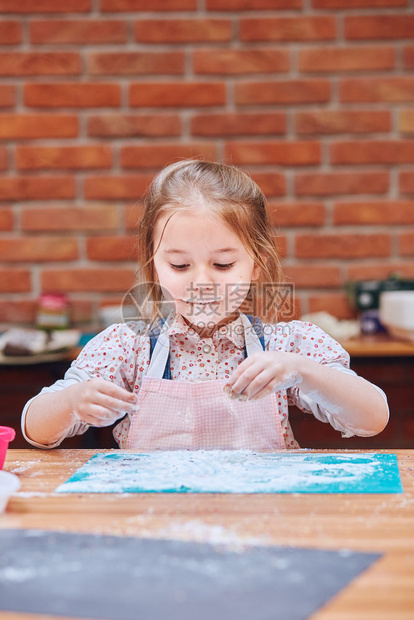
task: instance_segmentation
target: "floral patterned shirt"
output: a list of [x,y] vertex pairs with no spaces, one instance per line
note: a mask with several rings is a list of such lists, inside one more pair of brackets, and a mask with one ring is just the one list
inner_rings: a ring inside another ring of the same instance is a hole
[[[99,377],[138,393],[150,361],[150,340],[147,333],[139,333],[134,322],[111,325],[95,337],[86,345],[66,373],[65,378],[44,389],[40,393],[55,392],[77,382]],[[169,329],[171,379],[183,381],[228,379],[236,368],[245,358],[243,325],[240,317],[215,331],[210,338],[202,338],[190,328],[181,315],[176,315]],[[355,374],[349,367],[349,354],[335,340],[314,324],[297,321],[286,323],[264,324],[265,350],[290,352],[309,357],[321,364],[327,364],[341,371]],[[328,412],[300,391],[300,387],[295,386],[286,390],[278,390],[276,394],[279,412],[286,448],[290,449],[299,447],[294,438],[288,417],[288,404],[296,405],[306,413],[311,413],[321,421],[328,422],[345,436],[353,435]],[[24,419],[30,400],[24,409],[22,419],[22,430],[28,441],[38,447],[52,448],[60,444],[64,438],[85,432],[89,425],[78,421],[55,444],[45,446],[32,441],[26,437]],[[132,412],[121,419],[113,431],[116,440],[121,448],[125,448]]]

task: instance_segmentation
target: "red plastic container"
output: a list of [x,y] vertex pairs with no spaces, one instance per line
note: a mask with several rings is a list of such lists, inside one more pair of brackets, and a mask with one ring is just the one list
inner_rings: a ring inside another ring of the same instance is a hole
[[15,431],[12,427],[0,426],[0,470],[2,470],[5,459],[9,443],[15,438]]

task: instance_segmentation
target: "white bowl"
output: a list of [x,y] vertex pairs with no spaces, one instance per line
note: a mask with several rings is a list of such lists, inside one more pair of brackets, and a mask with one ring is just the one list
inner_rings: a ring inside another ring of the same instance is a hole
[[391,335],[405,340],[414,341],[414,291],[386,291],[380,294],[379,309],[379,315],[381,323],[385,326]]
[[0,513],[4,512],[10,497],[12,495],[20,488],[21,484],[19,478],[15,475],[11,473],[4,471],[0,471]]

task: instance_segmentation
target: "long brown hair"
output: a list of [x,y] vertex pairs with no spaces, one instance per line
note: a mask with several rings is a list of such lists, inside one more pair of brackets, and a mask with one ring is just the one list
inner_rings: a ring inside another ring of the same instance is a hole
[[[167,166],[154,178],[144,198],[144,211],[138,227],[138,260],[140,268],[137,275],[140,282],[148,284],[149,296],[153,303],[152,320],[157,315],[157,306],[162,300],[162,294],[159,286],[150,284],[157,282],[153,259],[156,252],[153,239],[155,226],[160,216],[180,210],[193,210],[201,207],[219,216],[239,238],[255,262],[260,268],[260,275],[258,281],[251,284],[249,292],[241,310],[250,312],[253,307],[253,313],[272,322],[278,318],[276,304],[263,312],[262,285],[281,284],[282,274],[276,245],[267,216],[266,199],[259,187],[247,174],[236,167],[220,163],[198,160],[185,160]],[[247,302],[250,309],[243,309]]]

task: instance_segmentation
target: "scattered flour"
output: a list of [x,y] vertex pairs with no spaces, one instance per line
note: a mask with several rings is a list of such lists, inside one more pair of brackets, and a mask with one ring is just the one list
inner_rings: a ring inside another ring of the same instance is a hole
[[[140,536],[151,538],[164,539],[169,539],[213,544],[211,545],[230,547],[232,551],[242,551],[248,546],[266,546],[272,543],[268,536],[258,537],[242,536],[232,530],[219,525],[213,525],[207,524],[197,519],[193,519],[182,523],[174,522],[163,528],[147,530],[147,532],[140,530]],[[126,523],[127,528],[141,523],[142,519],[141,515],[127,518]]]
[[256,452],[241,450],[192,451],[178,450],[147,453],[129,453],[97,454],[84,465],[66,482],[55,490],[59,493],[154,493],[159,492],[182,493],[316,493],[402,492],[395,455],[365,453],[361,454],[315,454]]

